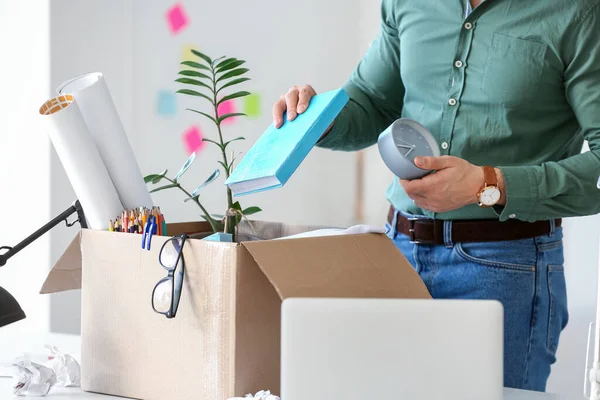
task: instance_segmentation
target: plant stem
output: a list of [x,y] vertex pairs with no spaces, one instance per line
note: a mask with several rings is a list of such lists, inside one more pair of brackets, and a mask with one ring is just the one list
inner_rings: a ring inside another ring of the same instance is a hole
[[[213,232],[218,232],[219,230],[217,226],[215,224],[213,219],[205,208],[199,201],[197,198],[193,198],[193,200],[201,209],[204,214],[205,218],[210,225],[213,230]],[[177,185],[177,189],[178,188],[185,193],[188,197],[192,198],[192,195],[186,190],[177,182],[173,180],[172,180],[165,176],[164,179],[165,179],[170,182]]]
[[[229,178],[230,175],[229,164],[224,145],[223,137],[221,128],[221,124],[219,120],[217,101],[217,88],[216,83],[217,79],[216,72],[213,65],[211,69],[213,77],[213,90],[215,110],[215,118],[220,142],[221,146],[223,161],[226,167],[225,170],[226,178]],[[232,208],[233,202],[231,189],[227,188],[227,192],[228,210]],[[232,232],[226,232],[229,233],[234,233]]]

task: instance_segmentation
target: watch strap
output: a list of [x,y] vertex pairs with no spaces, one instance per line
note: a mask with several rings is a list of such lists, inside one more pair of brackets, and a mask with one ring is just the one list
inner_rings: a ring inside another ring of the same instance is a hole
[[498,184],[495,170],[493,167],[489,166],[483,166],[484,178],[485,183],[484,187],[491,186],[496,186],[496,188]]

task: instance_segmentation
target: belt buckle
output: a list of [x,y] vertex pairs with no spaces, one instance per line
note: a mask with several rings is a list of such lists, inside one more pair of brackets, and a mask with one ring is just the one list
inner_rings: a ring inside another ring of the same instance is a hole
[[419,240],[416,239],[415,234],[415,228],[414,230],[415,225],[415,221],[421,220],[422,218],[411,216],[413,217],[407,217],[407,218],[409,222],[409,242],[412,244],[420,244],[424,243],[423,241]]

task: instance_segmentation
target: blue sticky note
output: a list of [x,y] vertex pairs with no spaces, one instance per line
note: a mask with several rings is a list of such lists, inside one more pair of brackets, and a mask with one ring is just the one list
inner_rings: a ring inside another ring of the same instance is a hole
[[164,116],[171,116],[175,115],[177,110],[176,105],[176,97],[174,92],[166,90],[161,90],[163,91],[159,91],[157,101],[157,114]]
[[201,240],[209,241],[222,242],[232,242],[232,235],[230,234],[225,233],[217,232]]

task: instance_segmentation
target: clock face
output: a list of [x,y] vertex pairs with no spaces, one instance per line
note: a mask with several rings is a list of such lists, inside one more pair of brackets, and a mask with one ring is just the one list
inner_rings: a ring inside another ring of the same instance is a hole
[[481,203],[486,206],[492,206],[494,205],[500,200],[501,194],[499,189],[495,187],[489,187],[484,190],[481,194],[480,199]]
[[425,128],[410,120],[399,120],[393,126],[392,135],[394,143],[398,149],[400,154],[412,162],[416,156],[439,156],[439,150],[435,138]]

